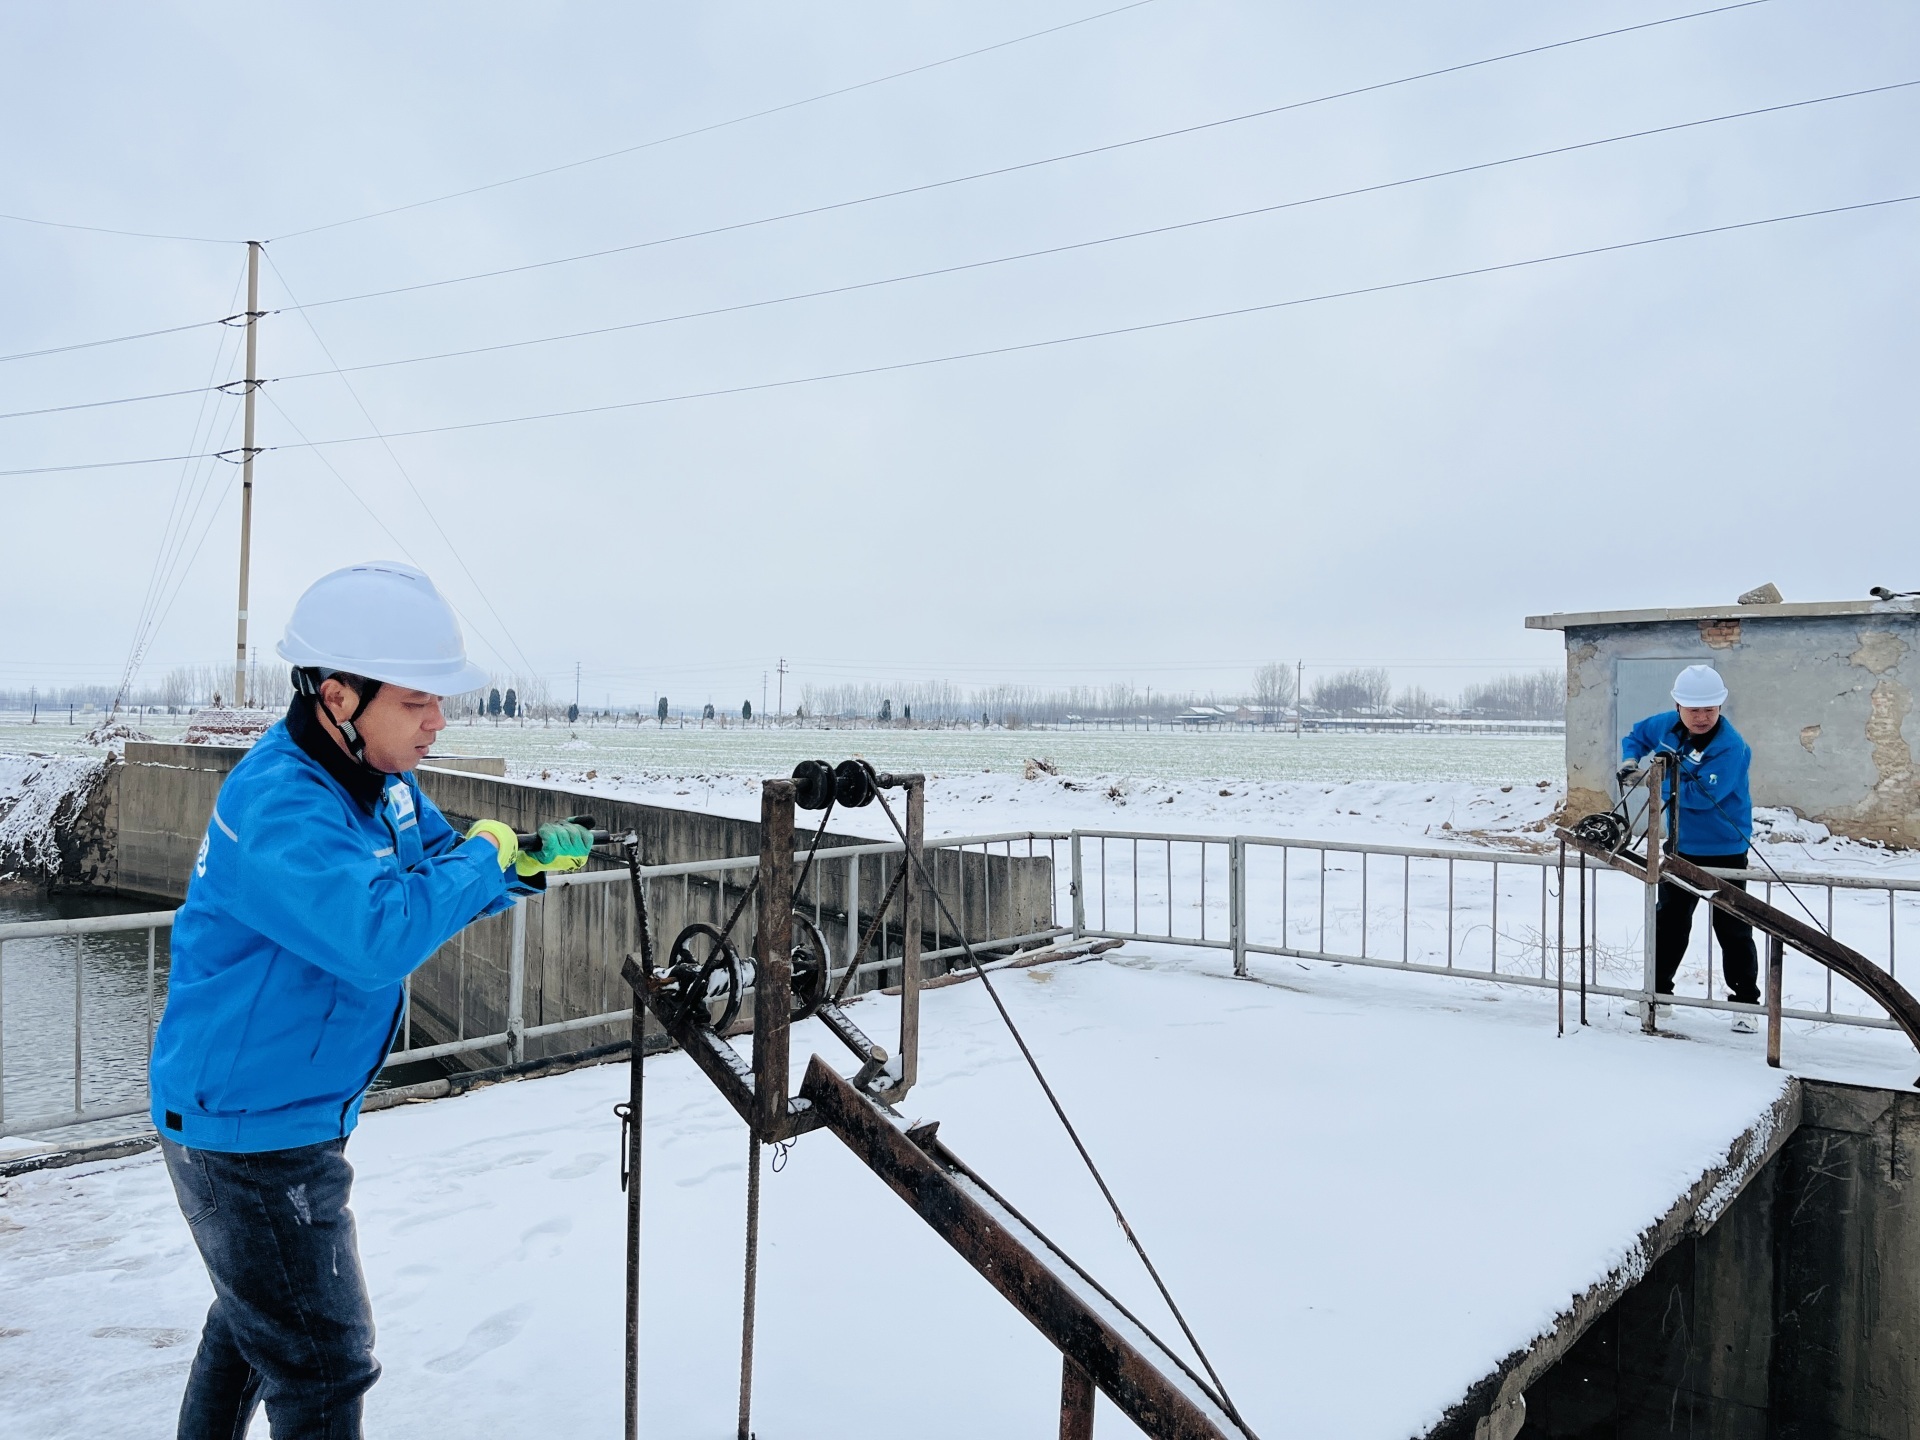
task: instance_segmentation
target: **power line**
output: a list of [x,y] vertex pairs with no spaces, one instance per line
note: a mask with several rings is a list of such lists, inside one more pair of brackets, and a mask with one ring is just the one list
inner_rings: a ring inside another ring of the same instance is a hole
[[[296,304],[290,308],[298,310],[309,331],[367,422],[374,430],[389,458],[458,565],[529,672],[535,671],[533,664],[444,528],[378,425],[364,401],[340,367],[308,314]],[[269,254],[268,262],[291,300],[297,300],[281,269]]]
[[[403,557],[418,564],[408,546],[385,522],[362,495],[352,486],[324,453],[309,440],[304,431],[271,393],[263,392],[264,396],[315,457],[369,516],[379,528],[399,549]],[[455,607],[462,619],[503,665],[510,665],[508,659],[482,630]]]
[[[1100,154],[1314,106],[1595,41],[1772,3],[1768,0],[1739,0],[1733,3],[1560,40],[1245,113],[1072,152],[795,211],[555,259],[311,302],[314,309],[570,264],[882,201]],[[214,320],[1,356],[1,363],[154,337],[225,322]]]
[[[1578,152],[1735,121],[1911,89],[1920,85],[1916,79],[1791,101],[1633,131],[1311,196],[941,267],[599,327],[421,355],[289,374],[260,381],[261,385],[357,373],[571,341],[885,287],[1242,220]],[[0,413],[3,420],[180,397],[229,388],[227,384]]]
[[322,308],[542,270],[844,210],[1067,162],[1233,125],[1580,44],[1764,4],[1773,0],[1742,0],[1733,4],[1575,37],[1296,101],[1086,148],[853,198],[556,258],[316,301],[310,308]]
[[[598,405],[308,442],[313,447],[409,438],[613,412],[766,391],[909,370],[1151,332],[1478,277],[1709,236],[1745,231],[1791,222],[1878,209],[1920,201],[1920,192],[1683,231],[1358,287],[1111,328],[871,366]],[[173,456],[0,471],[0,478],[18,476],[140,466],[193,457]],[[271,450],[306,447],[275,446]]]
[[223,238],[137,231],[77,223],[55,221],[12,214],[0,214],[0,220],[36,226],[144,239],[225,245],[230,244],[245,244],[245,240],[234,240]]
[[750,122],[963,61],[1141,8],[1156,0],[1133,0],[1127,4],[957,54],[838,88],[606,152],[425,199],[287,233],[274,238],[291,239],[428,206],[571,170]]
[[1913,202],[1920,194],[1908,195],[1697,229],[1409,279],[1169,319],[938,356],[786,379],[533,414],[390,432],[383,436],[342,437],[317,444],[356,443],[373,439],[405,438],[601,413],[749,393],[932,366],[1141,333],[1434,284],[1677,241]]
[[[11,412],[0,413],[0,420],[5,420],[138,403],[194,395],[204,395],[213,391],[226,389],[224,385],[209,385],[186,389],[54,406]],[[262,380],[262,385],[270,382]]]
[[226,323],[224,319],[206,320],[130,334],[5,355],[0,355],[0,363],[35,358],[179,333]]
[[[880,288],[1262,216],[1620,143],[1849,99],[1871,96],[1920,86],[1920,80],[1910,80],[1644,129],[1297,199],[919,271],[582,330],[342,367],[344,374],[391,368],[588,338]],[[292,381],[340,373],[335,371],[294,372],[278,379]]]
[[[115,701],[115,709],[126,695],[145,660],[146,651],[155,633],[154,620],[160,599],[172,577],[172,569],[193,514],[197,514],[199,502],[196,498],[192,514],[186,514],[176,541],[175,522],[183,516],[184,501],[193,488],[194,461],[181,467],[136,623]],[[189,450],[210,442],[212,431],[207,412],[209,400],[227,350],[228,335],[223,333],[218,342],[189,440]],[[228,308],[237,303],[246,272],[244,266],[237,276]],[[201,425],[208,422],[208,441],[201,440]]]

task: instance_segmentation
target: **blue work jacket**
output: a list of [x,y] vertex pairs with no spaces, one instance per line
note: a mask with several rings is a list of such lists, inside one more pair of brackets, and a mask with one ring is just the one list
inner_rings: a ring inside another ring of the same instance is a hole
[[154,1040],[150,1074],[152,1122],[160,1134],[188,1147],[230,1152],[274,1151],[346,1136],[356,1124],[363,1095],[381,1068],[403,1018],[405,977],[475,918],[511,907],[514,889],[488,840],[462,841],[409,774],[386,776],[353,765],[305,713],[273,726],[226,778],[173,926],[168,1001]]
[[1746,741],[1723,715],[1705,750],[1698,748],[1697,738],[1687,731],[1676,710],[1640,720],[1622,741],[1622,759],[1640,759],[1658,753],[1670,759],[1663,803],[1673,804],[1676,771],[1679,785],[1678,850],[1684,855],[1724,856],[1745,853],[1751,845],[1752,807],[1749,786],[1751,751]]

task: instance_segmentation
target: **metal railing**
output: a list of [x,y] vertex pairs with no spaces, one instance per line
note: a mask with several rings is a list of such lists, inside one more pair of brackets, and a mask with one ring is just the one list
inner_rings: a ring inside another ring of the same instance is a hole
[[[1644,885],[1617,871],[1533,852],[1117,830],[1001,832],[928,841],[926,858],[931,877],[979,949],[1002,950],[1068,934],[1226,951],[1238,975],[1263,956],[1535,987],[1648,1002],[1654,979]],[[1732,873],[1770,903],[1799,910],[1898,978],[1899,954],[1920,950],[1920,879],[1750,870]],[[76,937],[71,1110],[11,1122],[0,1077],[0,1133],[18,1135],[145,1112],[145,1102],[87,1106],[82,936],[146,931],[145,1024],[149,1055],[159,972],[157,938],[174,916],[161,913],[0,925],[0,1076],[4,1078],[5,945],[16,940]],[[895,841],[821,847],[797,901],[827,936],[841,973],[891,884],[904,848]],[[527,1025],[527,926],[537,899],[512,910],[504,1025],[468,1036],[464,997],[449,1041],[413,1046],[411,1015],[387,1066],[500,1048],[511,1063],[524,1060],[531,1040],[627,1022],[630,1005]],[[755,856],[642,867],[655,923],[676,886],[678,916],[722,924],[759,863]],[[1869,998],[1822,966],[1790,954],[1782,1014],[1800,1021],[1894,1029]],[[1699,909],[1679,993],[1657,999],[1678,1006],[1755,1011],[1717,994],[1719,960],[1705,905]],[[898,926],[881,924],[870,957],[858,961],[855,989],[881,983],[902,963]],[[938,972],[965,954],[937,906],[928,906],[922,960]],[[984,861],[1049,860],[1046,892],[1005,893],[1017,870]],[[550,877],[549,890],[628,884],[625,868]],[[743,948],[753,926],[750,907],[739,923]]]
[[[174,923],[173,911],[90,918],[0,924],[0,1135],[21,1136],[146,1113],[144,1087],[155,1022],[157,985],[166,979],[155,937]],[[70,1110],[8,1119],[5,1051],[6,947],[9,942],[75,937]],[[929,840],[925,858],[933,881],[969,929],[978,949],[1000,950],[1058,935],[1056,885],[1048,885],[1041,924],[1009,924],[1034,917],[1031,893],[1024,910],[1004,891],[1015,867],[999,867],[1002,878],[996,894],[996,867],[985,860],[1055,859],[1066,834],[1018,831]],[[147,933],[145,1044],[136,1073],[123,1062],[111,1079],[117,1089],[137,1083],[143,1098],[87,1106],[86,1088],[109,1078],[88,1070],[84,937],[143,931]],[[468,1035],[467,986],[460,983],[452,1026],[456,1039],[413,1046],[413,976],[406,983],[405,1021],[383,1068],[496,1049],[511,1063],[524,1061],[529,1041],[629,1022],[631,1005],[530,1025],[525,1022],[529,917],[545,900],[536,896],[510,911],[505,1026]],[[838,961],[836,980],[893,881],[905,847],[897,841],[820,847],[799,900],[824,931]],[[760,862],[753,856],[641,867],[651,914],[659,916],[658,891],[677,882],[682,889],[678,914],[721,924]],[[849,990],[865,989],[902,965],[900,926],[882,922],[874,935],[872,958],[860,962]],[[930,906],[922,963],[941,968],[965,954],[936,906]],[[626,886],[631,878],[624,867],[549,876],[548,893],[575,887]],[[754,927],[751,906],[736,927],[743,948]],[[697,885],[707,908],[703,915],[694,900]],[[670,942],[672,932],[654,935],[657,944]]]
[[[144,931],[146,938],[144,1005],[143,1009],[145,1044],[141,1074],[150,1058],[155,1022],[158,938],[161,931],[171,931],[173,911],[22,922],[0,924],[0,1135],[22,1135],[95,1121],[115,1119],[146,1113],[147,1099],[104,1104],[89,1109],[85,1100],[86,1062],[86,937]],[[71,1111],[43,1114],[18,1123],[9,1120],[6,1093],[6,946],[9,942],[72,938],[73,944]]]
[[[1248,957],[1262,955],[1568,990],[1638,1001],[1760,1013],[1725,998],[1709,907],[1700,907],[1677,994],[1656,996],[1645,884],[1570,853],[1563,872],[1557,854],[1277,838],[1105,830],[1072,833],[1074,934],[1231,951],[1235,973],[1248,974]],[[1758,897],[1809,919],[1897,977],[1900,951],[1920,951],[1920,879],[1751,870],[1712,873],[1745,880]],[[1782,1014],[1790,1019],[1873,1028],[1897,1028],[1864,993],[1811,960],[1790,954]]]

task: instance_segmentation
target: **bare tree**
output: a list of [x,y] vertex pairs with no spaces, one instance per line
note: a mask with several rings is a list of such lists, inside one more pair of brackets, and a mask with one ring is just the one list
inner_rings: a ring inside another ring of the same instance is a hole
[[1532,672],[1513,673],[1468,686],[1462,693],[1461,708],[1466,712],[1491,718],[1525,720],[1557,720],[1565,717],[1565,679],[1559,670],[1550,668]]
[[1389,672],[1381,667],[1349,669],[1316,681],[1311,702],[1316,709],[1333,714],[1349,714],[1378,711],[1387,707],[1391,693],[1391,678]]
[[1253,698],[1256,706],[1269,711],[1280,711],[1293,704],[1295,696],[1295,671],[1292,665],[1274,661],[1259,666],[1254,673]]

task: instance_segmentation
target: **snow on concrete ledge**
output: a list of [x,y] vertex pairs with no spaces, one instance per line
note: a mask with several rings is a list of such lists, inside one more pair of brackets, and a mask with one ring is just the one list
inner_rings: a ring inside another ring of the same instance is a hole
[[[1427,1433],[1468,1397],[1485,1398],[1586,1301],[1645,1269],[1661,1238],[1764,1159],[1791,1082],[1747,1049],[1597,1028],[1556,1039],[1551,997],[1486,985],[1267,963],[1252,984],[1202,962],[1127,948],[1094,963],[1005,973],[998,986],[1244,1413],[1268,1437],[1403,1437]],[[370,1434],[616,1434],[619,1426],[623,1210],[612,1105],[625,1096],[625,1069],[615,1065],[370,1115],[349,1150],[386,1374],[368,1399]],[[1058,1358],[1018,1315],[827,1133],[803,1137],[764,1187],[755,1427],[763,1435],[1049,1436],[1057,1430]],[[0,1386],[18,1434],[165,1435],[210,1292],[156,1156],[150,1155],[6,1181],[0,1208]],[[644,1433],[730,1434],[736,1393],[745,1130],[683,1055],[648,1061],[645,1170]],[[905,1106],[910,1118],[940,1118],[943,1140],[1158,1330],[1173,1330],[976,983],[927,994],[921,1086]],[[876,1038],[892,1033],[891,1002],[871,998],[857,1012]],[[811,1021],[795,1030],[796,1058],[838,1051]],[[1131,1433],[1104,1401],[1099,1434]]]

